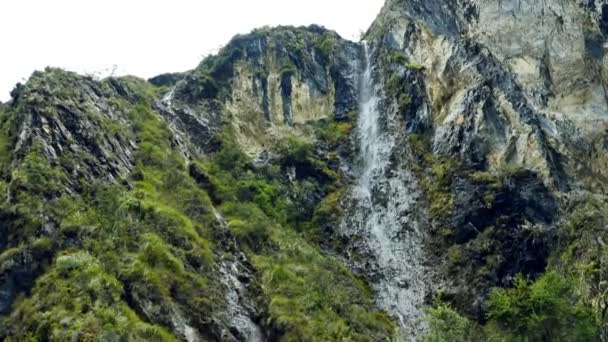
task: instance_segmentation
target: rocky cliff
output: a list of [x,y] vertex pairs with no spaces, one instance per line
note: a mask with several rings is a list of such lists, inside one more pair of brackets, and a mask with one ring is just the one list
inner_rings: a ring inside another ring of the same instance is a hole
[[0,338],[7,340],[230,340],[234,341],[297,340],[608,340],[606,261],[608,113],[608,3],[602,1],[538,0],[388,0],[361,43],[348,41],[319,26],[264,28],[233,38],[217,55],[207,57],[190,72],[161,75],[146,81],[131,76],[98,80],[53,68],[33,74],[26,84],[16,86],[9,103],[0,105]]

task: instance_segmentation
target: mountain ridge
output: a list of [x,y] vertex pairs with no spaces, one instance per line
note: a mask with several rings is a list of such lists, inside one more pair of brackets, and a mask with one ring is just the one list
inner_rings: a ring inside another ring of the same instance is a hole
[[606,88],[608,7],[605,1],[490,1],[388,0],[361,43],[351,42],[320,26],[263,28],[234,38],[217,55],[208,57],[190,72],[160,75],[147,81],[132,77],[114,77],[98,80],[53,68],[34,73],[27,83],[16,87],[8,104],[0,104],[0,337],[6,340],[272,340],[607,340],[605,268],[608,213],[605,165],[608,134]]

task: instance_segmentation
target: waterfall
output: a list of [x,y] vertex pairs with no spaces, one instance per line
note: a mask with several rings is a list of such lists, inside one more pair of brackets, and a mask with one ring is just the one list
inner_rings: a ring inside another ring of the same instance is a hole
[[412,340],[424,330],[423,315],[424,298],[427,292],[427,274],[422,263],[423,249],[423,238],[419,228],[420,216],[417,209],[417,204],[420,194],[415,178],[407,169],[399,166],[396,147],[403,146],[404,131],[397,115],[394,111],[382,110],[381,91],[374,81],[374,70],[371,47],[364,43],[364,66],[361,74],[360,103],[360,110],[357,127],[360,146],[358,178],[353,188],[349,205],[340,230],[349,242],[347,249],[348,263],[356,270],[367,275],[375,292],[377,305],[393,315],[399,323],[401,336],[405,340]]
[[358,128],[360,136],[360,143],[362,170],[359,180],[358,189],[360,192],[360,196],[367,200],[371,200],[371,191],[373,178],[373,174],[383,169],[386,159],[382,157],[388,152],[389,146],[380,133],[379,122],[378,97],[373,82],[373,68],[371,63],[369,46],[364,42],[364,62],[365,68],[361,78],[360,101],[360,112],[358,124]]

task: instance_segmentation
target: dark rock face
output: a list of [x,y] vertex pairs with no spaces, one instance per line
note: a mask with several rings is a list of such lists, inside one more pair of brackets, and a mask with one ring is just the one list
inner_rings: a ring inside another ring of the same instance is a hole
[[292,107],[291,97],[292,95],[292,75],[289,73],[284,73],[281,77],[280,87],[281,89],[281,94],[283,105],[283,109],[284,123],[289,126],[293,126]]
[[12,305],[16,299],[18,295],[28,292],[34,285],[37,278],[44,270],[48,265],[51,255],[46,251],[42,251],[29,248],[18,250],[13,248],[13,253],[0,260],[0,315],[5,315],[11,312]]
[[9,313],[12,304],[16,298],[17,294],[21,293],[25,289],[29,289],[33,286],[37,273],[32,264],[31,256],[26,255],[22,255],[19,257],[13,259],[15,263],[9,266],[2,265],[2,270],[0,273],[0,314],[5,314]]
[[184,73],[166,73],[147,79],[149,80],[147,81],[156,86],[162,87],[163,86],[173,86],[184,77]]
[[[544,272],[548,259],[556,242],[556,224],[558,217],[558,203],[552,192],[545,186],[537,175],[529,172],[522,173],[505,177],[500,185],[474,182],[464,177],[456,179],[452,185],[455,201],[454,213],[448,226],[453,227],[450,240],[453,245],[452,250],[462,251],[464,255],[462,260],[451,266],[453,274],[447,293],[454,296],[454,300],[461,310],[483,321],[485,317],[484,306],[484,295],[491,286],[509,286],[516,275],[523,274],[533,277]],[[484,272],[478,273],[483,268]]]
[[[133,152],[135,145],[128,126],[129,120],[126,113],[119,111],[110,101],[113,97],[126,99],[128,101],[137,101],[136,95],[129,93],[128,89],[117,80],[110,80],[106,83],[101,83],[57,69],[50,69],[42,73],[35,73],[28,85],[20,88],[13,101],[20,104],[14,123],[18,138],[14,143],[14,164],[25,156],[32,147],[39,148],[48,159],[65,168],[65,172],[72,176],[74,180],[104,178],[108,180],[123,178],[131,169],[133,162]],[[70,159],[70,163],[61,163],[60,158]]]

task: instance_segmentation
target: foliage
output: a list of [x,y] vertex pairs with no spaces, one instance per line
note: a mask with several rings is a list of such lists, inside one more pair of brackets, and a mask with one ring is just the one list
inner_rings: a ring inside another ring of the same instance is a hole
[[220,94],[221,89],[214,78],[210,75],[208,70],[202,69],[197,69],[196,71],[185,78],[187,80],[183,84],[182,92],[186,97],[189,100],[193,102],[201,99],[205,99],[209,100],[214,98]]
[[[328,194],[320,203],[318,197],[324,193],[326,174],[330,171],[328,166],[316,156],[314,147],[306,141],[292,137],[276,148],[278,169],[271,163],[262,168],[253,170],[253,164],[244,156],[239,169],[222,169],[226,164],[216,161],[228,152],[218,151],[210,162],[203,166],[212,182],[218,198],[222,199],[221,211],[228,223],[228,227],[248,253],[261,277],[263,299],[268,305],[270,326],[285,340],[313,341],[318,340],[383,340],[394,334],[394,325],[387,315],[375,310],[369,290],[336,260],[322,254],[313,243],[318,240],[318,224],[335,214],[339,193]],[[237,148],[232,141],[231,131],[226,131],[218,137],[225,149]],[[288,167],[296,167],[296,179],[286,179],[281,171]]]
[[605,243],[608,239],[608,235],[605,228],[608,223],[608,203],[604,196],[592,196],[588,195],[574,201],[568,209],[570,213],[566,220],[560,225],[560,244],[556,260],[554,262],[561,271],[574,277],[576,281],[577,288],[581,293],[582,300],[591,310],[603,340],[608,338],[608,287],[608,267],[608,251],[605,247]]
[[24,159],[20,167],[12,175],[13,180],[12,185],[15,190],[19,189],[32,192],[38,194],[51,195],[61,190],[62,186],[65,181],[65,175],[59,170],[51,166],[47,159],[42,156],[40,146],[35,146],[32,150]]
[[406,94],[402,94],[399,96],[398,103],[398,108],[401,113],[405,113],[408,109],[410,105],[412,102],[412,100],[410,96]]
[[466,318],[462,316],[457,312],[448,304],[440,300],[436,300],[435,306],[427,308],[426,316],[426,320],[428,324],[428,330],[424,336],[424,341],[431,342],[463,342],[472,340],[473,330],[473,323]]
[[582,305],[573,280],[550,270],[534,283],[520,276],[516,277],[513,289],[495,289],[490,295],[488,302],[488,319],[495,322],[498,327],[517,340],[525,341],[529,340],[548,341],[560,340],[575,341],[589,341],[598,339],[597,331],[594,325],[593,318],[589,308]]
[[282,78],[290,77],[294,76],[297,72],[297,69],[295,65],[291,62],[290,62],[283,65],[280,70],[280,74]]
[[283,332],[285,340],[311,341],[326,340],[350,340],[373,341],[382,340],[394,333],[394,325],[386,314],[372,310],[370,296],[365,287],[335,260],[323,256],[316,250],[291,233],[278,231],[274,237],[278,243],[279,252],[254,258],[254,265],[263,272],[262,288],[269,301],[269,310],[273,326]]
[[453,194],[450,187],[452,179],[458,167],[457,162],[447,157],[436,157],[431,150],[430,143],[426,137],[416,134],[411,134],[408,136],[411,150],[420,163],[416,167],[415,171],[422,176],[421,185],[427,197],[430,213],[434,219],[439,220],[449,217],[454,209],[454,201]]
[[4,108],[0,106],[0,172],[6,169],[11,160],[10,145],[9,138],[8,125],[9,127],[8,120],[8,113],[6,113]]
[[401,65],[407,68],[419,71],[424,69],[424,67],[420,65],[415,63],[409,62],[407,58],[403,52],[395,50],[391,50],[388,54],[388,59],[390,63]]
[[317,50],[321,55],[324,60],[329,61],[334,52],[336,44],[336,39],[330,35],[326,34],[321,37],[317,38],[314,45]]
[[335,149],[347,139],[350,135],[353,129],[353,124],[348,121],[338,121],[334,119],[323,119],[314,123],[317,137],[321,140],[327,144],[330,149]]
[[434,306],[427,309],[426,320],[430,328],[424,337],[426,341],[587,341],[599,341],[598,328],[594,321],[590,308],[583,303],[575,281],[571,277],[562,275],[554,271],[549,271],[535,281],[531,281],[520,275],[516,277],[512,288],[496,288],[489,294],[487,320],[483,327],[457,313],[448,303],[437,300]]
[[[151,99],[145,85],[137,83],[138,100],[135,104],[118,97],[113,103],[122,111],[127,112],[140,145],[135,155],[136,166],[130,180],[132,188],[100,181],[80,183],[80,194],[66,193],[66,185],[70,180],[58,166],[50,164],[38,147],[34,147],[13,172],[11,185],[16,219],[12,222],[14,230],[25,236],[46,235],[28,242],[27,238],[13,239],[26,244],[11,255],[1,254],[10,261],[5,265],[15,265],[25,252],[57,256],[53,264],[38,280],[28,296],[15,303],[11,315],[0,320],[0,337],[9,334],[17,339],[30,338],[68,340],[74,337],[83,340],[95,339],[176,340],[162,325],[167,324],[162,312],[155,312],[154,322],[148,322],[137,315],[148,301],[167,307],[178,305],[190,319],[196,320],[211,316],[222,301],[215,283],[209,278],[213,259],[210,228],[215,222],[212,205],[207,195],[188,174],[183,161],[171,146],[171,136],[166,126],[151,109]],[[51,234],[40,228],[51,220],[57,227]],[[33,276],[42,270],[33,268]],[[28,325],[20,324],[27,320]]]
[[33,295],[18,302],[12,318],[21,324],[19,330],[28,332],[28,337],[37,336],[54,340],[87,340],[115,336],[123,336],[132,339],[154,339],[166,341],[177,341],[166,329],[151,325],[141,320],[121,299],[124,291],[119,280],[114,276],[107,273],[99,261],[86,252],[76,252],[57,257],[51,271],[38,279]]

